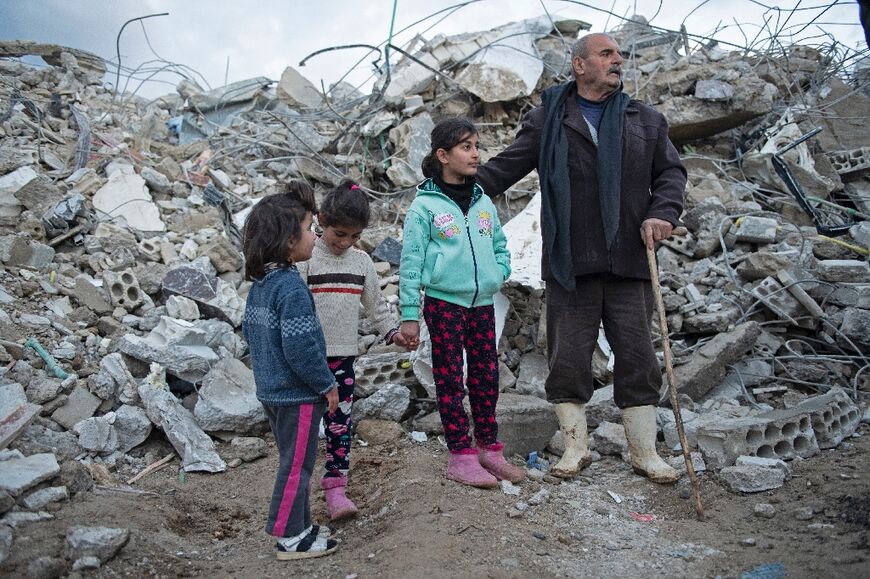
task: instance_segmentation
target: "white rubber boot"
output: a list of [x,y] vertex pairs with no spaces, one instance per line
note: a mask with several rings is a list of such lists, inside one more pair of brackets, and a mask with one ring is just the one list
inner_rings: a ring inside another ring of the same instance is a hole
[[585,413],[585,405],[569,402],[555,404],[554,409],[557,415],[564,441],[565,449],[561,459],[551,470],[550,474],[562,478],[570,478],[576,475],[593,461],[588,448],[588,440],[587,425]]
[[622,417],[629,448],[631,464],[635,473],[645,476],[654,482],[664,484],[675,483],[679,478],[678,472],[662,460],[657,453],[655,444],[657,435],[656,414],[656,408],[651,405],[647,405],[622,409]]

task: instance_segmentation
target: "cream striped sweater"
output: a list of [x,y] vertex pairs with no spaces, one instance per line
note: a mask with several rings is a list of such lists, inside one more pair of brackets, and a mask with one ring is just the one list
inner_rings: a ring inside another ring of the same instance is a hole
[[364,306],[367,316],[374,322],[382,338],[399,324],[381,293],[377,274],[372,261],[367,253],[354,247],[349,248],[341,257],[333,254],[322,240],[318,237],[310,261],[296,263],[300,274],[307,283],[314,297],[317,315],[320,321],[326,341],[327,356],[358,356],[358,343],[360,312],[360,302]]

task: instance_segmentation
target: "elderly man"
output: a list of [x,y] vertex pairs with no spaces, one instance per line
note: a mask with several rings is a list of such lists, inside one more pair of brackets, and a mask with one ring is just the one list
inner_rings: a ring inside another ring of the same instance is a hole
[[621,410],[634,471],[660,483],[673,483],[679,475],[656,454],[656,412],[662,376],[652,344],[650,325],[654,305],[645,248],[669,236],[682,211],[686,172],[669,137],[667,124],[662,114],[622,92],[621,69],[623,61],[618,44],[609,35],[597,33],[582,37],[572,48],[573,81],[544,91],[541,106],[528,112],[514,143],[479,169],[477,178],[489,195],[501,193],[533,169],[538,169],[542,193],[543,277],[546,282],[548,359],[550,372],[546,382],[547,398],[555,407],[565,441],[565,453],[551,472],[568,479],[590,464],[585,407],[593,392],[591,362],[601,321],[614,354],[614,400]]

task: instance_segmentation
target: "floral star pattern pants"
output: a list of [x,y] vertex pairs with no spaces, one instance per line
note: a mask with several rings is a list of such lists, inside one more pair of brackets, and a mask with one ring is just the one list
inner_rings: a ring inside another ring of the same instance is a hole
[[487,446],[497,443],[497,426],[495,414],[499,390],[497,350],[495,339],[495,318],[493,305],[467,308],[426,296],[424,302],[423,313],[430,335],[432,350],[432,363],[438,407],[448,448],[452,453],[471,447],[468,418],[463,406],[464,392],[463,377],[463,349],[467,360],[467,384],[474,427],[474,435],[478,446]]
[[327,357],[328,365],[335,377],[338,385],[339,404],[335,412],[331,413],[327,410],[323,416],[326,441],[326,450],[325,477],[338,477],[347,475],[349,467],[349,457],[351,446],[351,428],[352,424],[351,413],[355,383],[355,375],[353,367],[355,357]]

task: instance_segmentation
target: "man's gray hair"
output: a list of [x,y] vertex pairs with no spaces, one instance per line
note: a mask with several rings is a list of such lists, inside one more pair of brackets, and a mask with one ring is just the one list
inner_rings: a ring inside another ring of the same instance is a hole
[[588,43],[591,38],[595,36],[601,35],[613,40],[615,40],[610,35],[603,33],[591,33],[585,35],[577,40],[573,45],[571,51],[571,60],[578,57],[583,58],[588,58]]

